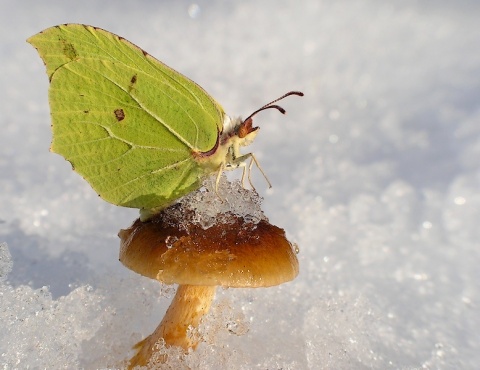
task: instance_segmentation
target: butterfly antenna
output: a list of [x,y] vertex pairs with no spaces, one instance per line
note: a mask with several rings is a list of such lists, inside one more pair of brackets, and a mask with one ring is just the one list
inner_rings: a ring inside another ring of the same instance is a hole
[[258,113],[264,110],[269,109],[271,108],[276,109],[282,113],[283,114],[285,114],[285,109],[284,109],[278,105],[274,104],[275,103],[291,95],[303,96],[305,95],[301,92],[297,91],[291,91],[274,100],[266,104],[248,116],[244,121],[245,122],[246,122]]

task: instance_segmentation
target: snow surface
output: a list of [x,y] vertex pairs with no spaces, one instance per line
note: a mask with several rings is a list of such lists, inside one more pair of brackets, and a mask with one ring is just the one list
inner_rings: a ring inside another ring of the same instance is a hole
[[476,369],[480,361],[480,164],[480,6],[478,1],[401,1],[352,0],[155,2],[151,1],[6,1],[0,4],[1,33],[0,242],[0,334],[0,366],[5,369],[118,368],[132,354],[131,347],[155,329],[169,303],[173,290],[130,272],[118,262],[118,229],[128,227],[138,212],[104,203],[61,157],[48,152],[50,139],[47,77],[42,62],[26,38],[51,25],[73,22],[96,25],[125,37],[200,84],[222,103],[229,115],[247,114],[289,90],[303,90],[305,98],[292,97],[282,103],[289,113],[264,112],[254,120],[262,129],[251,147],[274,186],[270,191],[256,169],[253,181],[264,199],[263,208],[270,222],[284,228],[300,249],[300,274],[296,280],[275,288],[218,290],[214,306],[202,328],[208,341],[184,358],[170,353],[171,368],[180,368],[180,363],[193,369]]

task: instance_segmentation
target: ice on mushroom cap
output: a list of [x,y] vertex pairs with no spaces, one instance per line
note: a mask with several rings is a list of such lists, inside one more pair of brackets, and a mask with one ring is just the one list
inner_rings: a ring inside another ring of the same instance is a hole
[[215,189],[215,177],[205,180],[202,188],[198,191],[193,192],[183,198],[180,203],[182,208],[179,212],[191,211],[191,216],[188,221],[196,223],[206,229],[217,223],[229,222],[227,214],[234,215],[242,218],[251,223],[255,224],[262,220],[268,220],[261,209],[262,198],[254,191],[248,190],[243,187],[240,181],[229,182],[222,174],[217,192]]

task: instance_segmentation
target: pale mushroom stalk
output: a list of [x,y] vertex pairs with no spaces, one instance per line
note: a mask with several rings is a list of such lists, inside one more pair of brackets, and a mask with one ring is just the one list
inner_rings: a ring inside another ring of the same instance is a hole
[[179,285],[177,291],[173,300],[160,324],[152,334],[136,345],[138,352],[130,361],[130,367],[132,368],[139,365],[143,366],[147,364],[152,355],[155,350],[155,345],[162,337],[167,346],[177,346],[187,350],[191,348],[195,349],[198,344],[198,337],[194,335],[189,335],[190,330],[197,328],[203,316],[208,313],[215,294],[216,286],[211,286]]

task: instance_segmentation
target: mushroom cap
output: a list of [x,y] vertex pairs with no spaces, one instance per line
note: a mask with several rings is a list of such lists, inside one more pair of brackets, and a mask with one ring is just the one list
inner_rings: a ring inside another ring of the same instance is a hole
[[185,217],[171,218],[168,209],[146,222],[136,220],[130,227],[119,232],[121,241],[120,260],[126,267],[140,274],[169,284],[218,286],[231,287],[264,287],[277,285],[294,279],[298,274],[299,268],[298,261],[291,243],[286,239],[284,230],[273,225],[264,220],[254,223],[234,214],[222,214],[222,221],[204,229],[198,224]]

